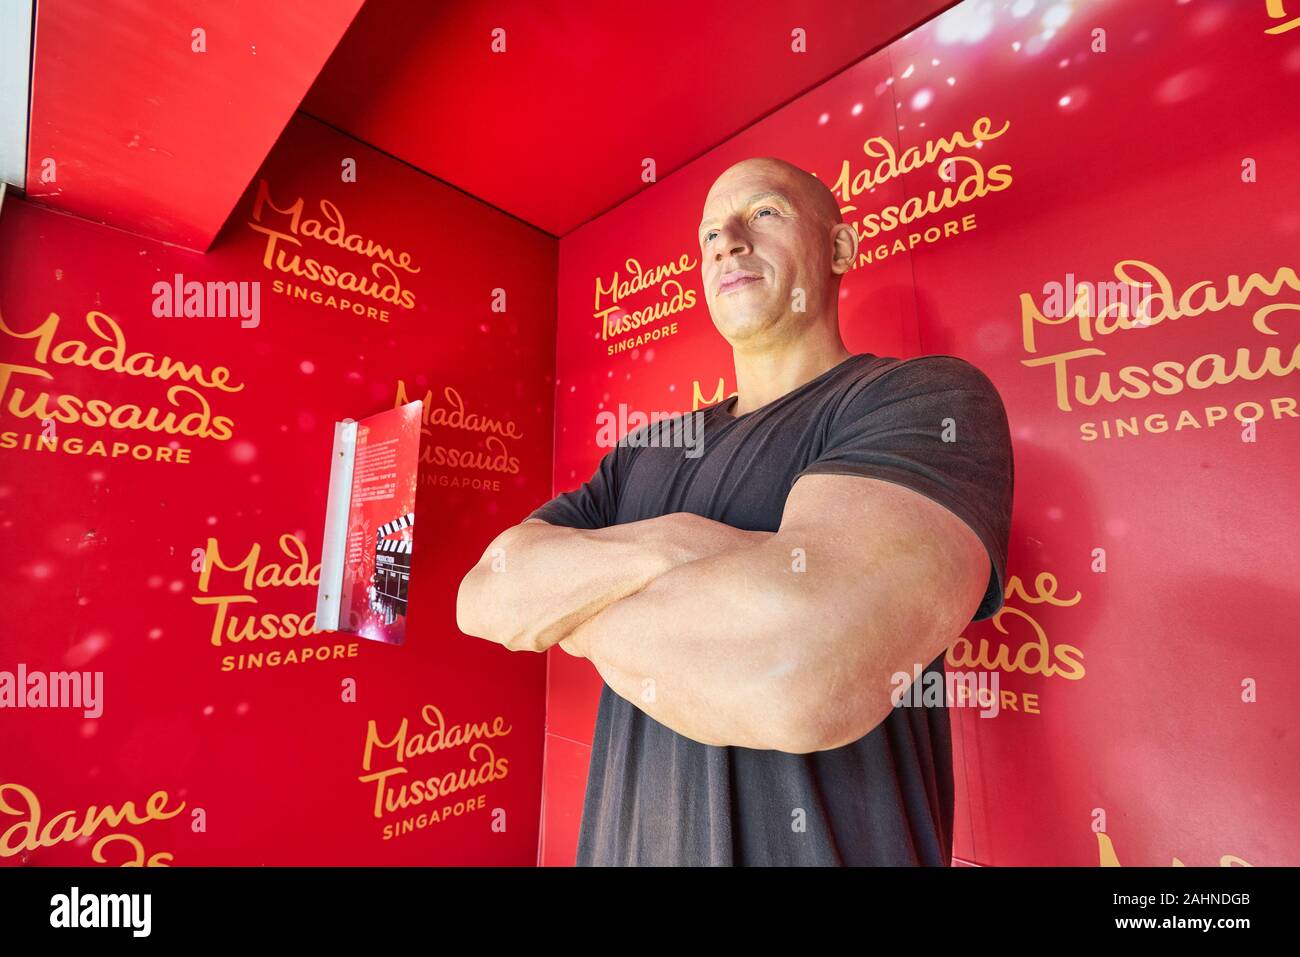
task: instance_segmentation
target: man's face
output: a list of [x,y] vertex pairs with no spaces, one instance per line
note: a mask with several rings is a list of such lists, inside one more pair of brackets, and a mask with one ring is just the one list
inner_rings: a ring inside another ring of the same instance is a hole
[[[699,232],[701,251],[701,275],[707,304],[716,328],[732,345],[782,335],[775,327],[816,315],[831,277],[831,225],[822,221],[810,200],[807,174],[764,162],[745,162],[724,173],[709,191]],[[804,311],[796,311],[793,295],[795,289],[804,290]]]

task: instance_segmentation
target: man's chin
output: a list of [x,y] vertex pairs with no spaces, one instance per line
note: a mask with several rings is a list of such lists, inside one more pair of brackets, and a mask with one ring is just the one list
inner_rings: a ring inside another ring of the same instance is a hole
[[733,345],[746,340],[767,330],[779,319],[774,310],[763,310],[759,308],[729,310],[713,316],[714,325],[718,332]]

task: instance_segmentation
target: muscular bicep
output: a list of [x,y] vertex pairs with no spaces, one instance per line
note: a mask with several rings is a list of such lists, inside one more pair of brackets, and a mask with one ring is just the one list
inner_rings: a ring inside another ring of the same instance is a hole
[[[860,699],[863,688],[885,690],[891,675],[925,666],[944,651],[971,620],[982,600],[990,574],[990,559],[985,545],[966,523],[941,504],[906,486],[856,475],[806,474],[797,480],[788,496],[777,538],[792,556],[792,568],[803,557],[802,585],[826,611],[822,636],[806,636],[817,646],[818,666],[809,670],[820,682],[811,697],[822,700],[846,694]],[[880,720],[879,697],[873,693],[866,710]],[[847,722],[866,721],[868,717],[851,717]]]

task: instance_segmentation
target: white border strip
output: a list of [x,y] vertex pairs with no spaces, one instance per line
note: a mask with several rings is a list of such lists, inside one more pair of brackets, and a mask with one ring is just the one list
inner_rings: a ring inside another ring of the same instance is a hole
[[31,35],[34,0],[4,0],[0,5],[0,180],[19,189],[25,189],[32,54]]
[[331,464],[320,577],[316,610],[316,626],[323,631],[338,631],[347,532],[351,501],[352,484],[356,446],[357,423],[353,421],[336,422]]

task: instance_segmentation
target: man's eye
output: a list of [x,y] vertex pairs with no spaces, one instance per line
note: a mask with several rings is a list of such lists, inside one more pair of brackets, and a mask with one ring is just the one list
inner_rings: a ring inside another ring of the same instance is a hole
[[[779,210],[770,206],[761,208],[754,213],[754,218],[758,218],[762,212],[770,212],[774,214],[779,214]],[[702,240],[703,244],[709,243],[717,230],[710,230],[703,235]]]

